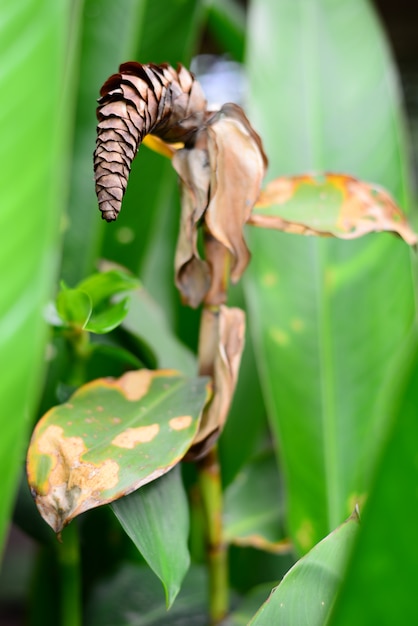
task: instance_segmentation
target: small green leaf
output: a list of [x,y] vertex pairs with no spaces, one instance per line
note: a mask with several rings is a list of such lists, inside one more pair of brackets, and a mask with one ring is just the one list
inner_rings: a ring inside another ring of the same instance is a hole
[[86,622],[90,626],[186,626],[207,626],[208,622],[207,611],[207,581],[206,574],[203,568],[193,567],[186,576],[182,589],[173,607],[167,614],[161,591],[155,584],[155,577],[149,569],[132,564],[126,564],[119,571],[117,575],[103,582],[95,589],[87,607]]
[[93,312],[88,322],[85,327],[87,331],[98,334],[102,334],[107,333],[119,326],[125,317],[128,311],[129,298],[126,298],[114,304],[110,304],[103,310],[97,313]]
[[94,274],[83,280],[77,285],[78,289],[85,291],[90,297],[94,308],[95,307],[114,296],[137,288],[140,284],[139,280],[127,272],[119,269],[114,269],[105,272]]
[[207,378],[187,378],[171,370],[144,370],[124,373],[119,379],[98,379],[81,387],[66,403],[50,410],[38,423],[33,434],[27,457],[28,481],[41,515],[57,533],[76,516],[89,509],[115,500],[164,474],[181,460],[196,435],[201,413],[209,395]]
[[190,558],[188,548],[189,518],[188,503],[182,480],[179,465],[160,478],[142,487],[134,493],[118,500],[111,505],[114,512],[124,529],[155,573],[162,581],[165,591],[167,609],[171,606],[180,590],[181,584],[190,564]]
[[272,552],[282,552],[289,549],[289,544],[284,539],[282,516],[283,512],[283,490],[278,473],[276,461],[272,453],[260,457],[250,463],[241,470],[226,491],[224,498],[224,538],[227,542],[245,546],[250,546]]
[[78,329],[84,329],[92,313],[92,303],[90,297],[86,292],[79,289],[67,289],[65,288],[58,293],[56,304],[58,314],[65,325],[63,326]]
[[269,625],[282,626],[323,626],[326,622],[333,605],[358,528],[358,522],[357,515],[355,514],[319,543],[293,566],[250,622],[249,626],[265,626]]

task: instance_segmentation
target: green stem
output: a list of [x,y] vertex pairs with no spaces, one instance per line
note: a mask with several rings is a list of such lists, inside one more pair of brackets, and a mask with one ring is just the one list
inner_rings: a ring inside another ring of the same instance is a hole
[[74,522],[62,531],[62,540],[58,545],[58,560],[60,569],[61,621],[61,626],[82,626],[81,587],[80,560],[78,525]]
[[222,489],[217,448],[216,446],[197,464],[200,487],[207,528],[207,553],[209,577],[209,610],[212,625],[219,624],[228,612],[228,570],[227,547],[223,540],[222,533]]
[[91,354],[91,347],[89,333],[82,330],[80,331],[71,333],[66,337],[72,351],[71,367],[68,376],[67,382],[71,385],[77,387],[85,383],[86,379],[85,375],[87,362]]

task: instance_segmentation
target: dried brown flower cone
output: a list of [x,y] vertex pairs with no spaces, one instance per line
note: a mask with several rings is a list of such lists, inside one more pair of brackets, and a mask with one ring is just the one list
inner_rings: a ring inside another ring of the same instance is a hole
[[98,121],[96,147],[94,154],[94,163],[96,190],[102,217],[108,221],[114,221],[119,214],[123,196],[125,192],[132,162],[142,141],[147,134],[151,133],[167,142],[182,142],[187,144],[205,119],[206,101],[200,85],[189,71],[179,65],[176,71],[168,64],[158,65],[144,65],[134,62],[121,64],[118,74],[114,74],[106,81],[101,90],[97,115]]

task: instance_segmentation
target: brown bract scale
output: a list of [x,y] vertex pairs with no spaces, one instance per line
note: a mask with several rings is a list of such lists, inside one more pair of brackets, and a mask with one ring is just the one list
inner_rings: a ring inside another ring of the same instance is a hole
[[110,222],[117,218],[126,188],[132,162],[142,141],[147,134],[151,133],[167,142],[180,142],[187,143],[202,124],[206,114],[206,102],[202,89],[192,74],[179,64],[176,71],[167,64],[157,65],[152,64],[144,65],[134,62],[129,62],[121,65],[118,73],[111,76],[104,84],[100,92],[101,96],[97,110],[98,119],[96,148],[94,154],[94,163],[96,190],[102,217]]

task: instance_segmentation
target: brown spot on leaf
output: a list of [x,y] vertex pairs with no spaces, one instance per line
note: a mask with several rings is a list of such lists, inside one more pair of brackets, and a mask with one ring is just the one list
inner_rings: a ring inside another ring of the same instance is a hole
[[169,426],[174,430],[182,430],[187,428],[191,425],[192,421],[192,417],[188,415],[184,416],[180,416],[173,418],[169,421]]
[[129,428],[116,436],[112,441],[112,445],[123,448],[133,449],[138,444],[143,443],[147,443],[153,440],[158,433],[160,428],[158,423],[147,426],[143,426],[135,428]]

